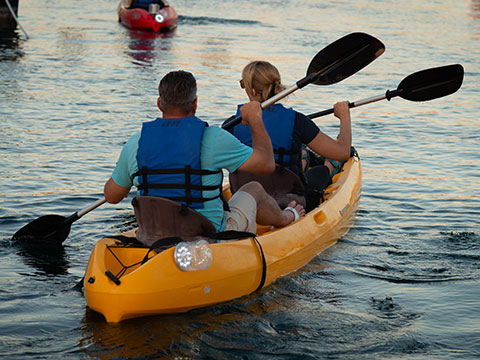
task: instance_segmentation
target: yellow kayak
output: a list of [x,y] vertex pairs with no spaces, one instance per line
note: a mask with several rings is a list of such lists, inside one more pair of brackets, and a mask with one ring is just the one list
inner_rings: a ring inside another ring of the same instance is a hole
[[[347,232],[353,221],[359,202],[361,187],[361,161],[355,156],[345,163],[341,172],[333,177],[333,183],[326,189],[325,200],[320,206],[287,227],[274,229],[258,226],[257,237],[231,241],[223,241],[208,244],[211,260],[208,268],[190,271],[181,270],[174,257],[177,256],[175,245],[158,253],[151,251],[148,255],[149,260],[141,264],[149,249],[123,246],[118,239],[106,237],[98,241],[91,254],[84,281],[85,295],[87,306],[97,312],[103,314],[107,322],[119,322],[126,319],[165,313],[178,313],[227,301],[252,293],[260,287],[268,285],[279,277],[296,270],[308,263],[317,254],[337,241],[337,239]],[[135,229],[121,235],[133,237]],[[228,199],[229,191],[227,186],[225,192]]]

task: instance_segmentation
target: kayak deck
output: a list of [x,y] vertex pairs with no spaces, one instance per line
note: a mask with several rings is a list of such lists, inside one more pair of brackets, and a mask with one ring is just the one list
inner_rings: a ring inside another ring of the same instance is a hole
[[[272,230],[268,227],[258,226],[256,239],[252,238],[209,244],[213,259],[209,269],[192,271],[180,271],[174,260],[174,246],[158,253],[150,252],[148,261],[141,263],[147,252],[147,248],[125,247],[113,238],[104,238],[98,241],[91,255],[84,280],[86,302],[90,308],[104,315],[108,322],[117,322],[130,318],[165,313],[178,313],[234,299],[252,293],[261,285],[266,286],[279,277],[296,270],[308,263],[313,257],[332,244],[348,230],[352,223],[359,203],[361,188],[361,166],[358,158],[354,157],[345,163],[342,171],[334,177],[333,182],[326,190],[324,202],[304,217],[284,228]],[[134,236],[135,229],[122,235]],[[113,278],[106,275],[107,271],[116,276]],[[112,281],[118,278],[118,283]]]

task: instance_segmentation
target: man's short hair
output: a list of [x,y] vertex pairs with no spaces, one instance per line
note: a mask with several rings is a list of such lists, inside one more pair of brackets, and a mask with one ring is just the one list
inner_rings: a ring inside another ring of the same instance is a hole
[[197,95],[197,87],[195,78],[191,73],[181,70],[170,72],[163,77],[160,82],[158,88],[161,107],[167,111],[172,108],[181,108],[186,113],[190,112]]

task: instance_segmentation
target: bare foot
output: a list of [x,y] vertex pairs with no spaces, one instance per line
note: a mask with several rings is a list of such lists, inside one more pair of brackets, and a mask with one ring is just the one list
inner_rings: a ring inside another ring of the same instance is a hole
[[288,205],[289,206],[283,210],[287,223],[284,225],[287,225],[294,221],[296,216],[295,216],[294,212],[290,209],[288,209],[288,207],[293,209],[295,210],[299,217],[301,217],[305,215],[305,210],[303,206],[299,204],[298,205],[295,201],[291,201]]

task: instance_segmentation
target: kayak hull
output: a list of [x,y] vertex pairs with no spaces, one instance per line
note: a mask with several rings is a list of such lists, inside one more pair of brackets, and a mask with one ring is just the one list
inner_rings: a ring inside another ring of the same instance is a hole
[[178,16],[173,7],[167,6],[161,9],[155,14],[151,14],[146,10],[139,8],[135,8],[131,9],[127,7],[128,2],[125,0],[121,0],[118,7],[118,13],[119,21],[126,27],[132,29],[157,32],[173,30],[177,25]]
[[[358,157],[353,157],[345,164],[342,172],[334,177],[334,182],[326,191],[326,201],[298,221],[286,227],[271,231],[265,227],[259,227],[257,239],[262,249],[253,238],[210,244],[213,256],[209,269],[193,271],[181,271],[174,262],[174,247],[153,255],[144,265],[138,264],[145,256],[148,250],[143,248],[114,248],[115,256],[109,247],[119,241],[108,237],[98,241],[91,255],[84,280],[86,306],[103,315],[107,322],[117,322],[131,318],[166,313],[178,313],[227,301],[252,293],[258,288],[264,273],[265,277],[264,287],[279,277],[301,268],[320,252],[335,243],[337,239],[347,232],[353,221],[359,202],[361,187],[361,166]],[[104,274],[109,271],[115,275],[123,271],[118,259],[124,264],[137,264],[126,270],[121,276],[118,285]],[[134,236],[135,229],[123,235]],[[262,266],[265,259],[266,267]]]

